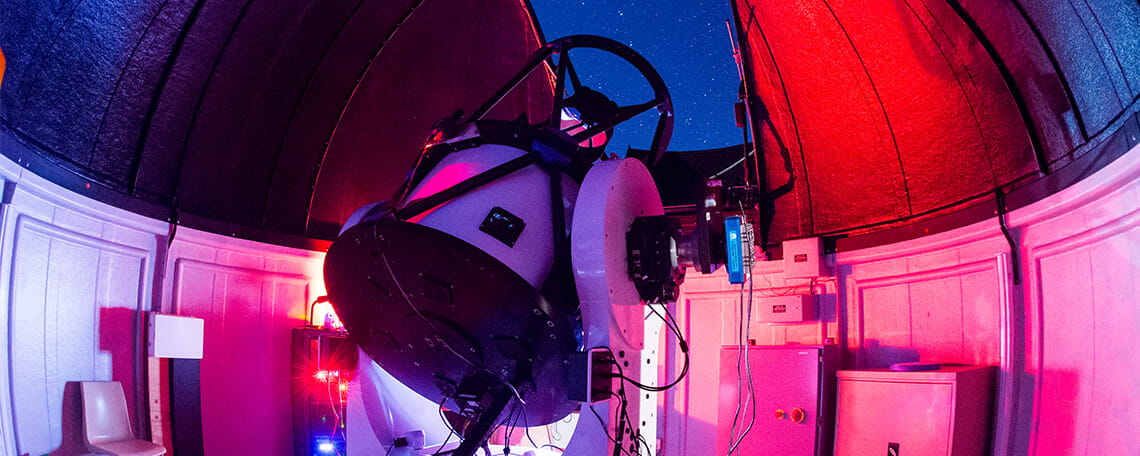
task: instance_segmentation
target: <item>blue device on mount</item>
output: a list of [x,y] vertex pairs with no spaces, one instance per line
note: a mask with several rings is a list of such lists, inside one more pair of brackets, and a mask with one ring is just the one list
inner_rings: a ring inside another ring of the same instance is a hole
[[744,283],[745,279],[744,268],[744,235],[743,231],[742,220],[740,216],[729,216],[724,219],[725,228],[726,268],[730,284],[739,284]]

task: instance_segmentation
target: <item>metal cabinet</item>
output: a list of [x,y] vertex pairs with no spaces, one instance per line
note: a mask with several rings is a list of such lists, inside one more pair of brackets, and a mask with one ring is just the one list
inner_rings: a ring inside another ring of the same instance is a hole
[[755,397],[755,422],[734,453],[741,455],[777,454],[791,456],[825,456],[831,454],[834,411],[834,379],[839,360],[839,352],[836,346],[789,345],[785,346],[748,346],[743,353],[737,346],[724,346],[721,351],[717,451],[718,456],[728,454],[734,416],[739,416],[736,435],[745,427],[752,412],[752,405],[743,403],[749,380],[747,371],[740,369],[742,375],[738,375],[738,359],[742,364],[746,353]]

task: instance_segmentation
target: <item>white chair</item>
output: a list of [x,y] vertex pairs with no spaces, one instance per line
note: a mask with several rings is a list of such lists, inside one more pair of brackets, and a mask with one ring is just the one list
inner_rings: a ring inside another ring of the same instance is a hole
[[149,441],[136,439],[131,429],[128,411],[122,386],[119,382],[109,381],[105,382],[81,382],[83,438],[88,451],[115,456],[158,456],[167,453],[165,448]]

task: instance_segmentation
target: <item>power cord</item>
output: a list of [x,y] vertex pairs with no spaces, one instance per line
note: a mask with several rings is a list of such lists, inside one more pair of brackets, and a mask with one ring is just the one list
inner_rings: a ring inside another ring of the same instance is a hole
[[[665,391],[675,386],[685,379],[688,373],[690,365],[690,360],[689,347],[680,331],[675,319],[667,308],[663,308],[665,316],[663,316],[650,304],[649,309],[665,323],[677,338],[679,347],[685,356],[681,372],[677,378],[667,384],[658,386],[646,385],[624,375],[619,364],[618,366],[620,378],[634,386],[645,391],[654,392],[660,392]],[[614,364],[617,364],[613,351],[608,347],[603,347],[610,353],[611,358],[615,358]]]
[[433,453],[433,456],[441,455],[449,442],[452,436],[457,434],[454,429],[446,418],[443,411],[443,406],[447,399],[445,397],[439,404],[437,411],[442,421],[447,427],[449,431],[447,436],[435,453]]
[[339,411],[339,405],[342,404],[339,387],[339,376],[338,374],[337,391],[337,401],[333,401],[332,385],[333,383],[330,378],[325,383],[327,396],[334,416],[334,422],[331,434],[330,432],[329,443],[333,446],[337,456],[341,455],[339,448],[336,445],[336,436],[340,426],[341,418]]

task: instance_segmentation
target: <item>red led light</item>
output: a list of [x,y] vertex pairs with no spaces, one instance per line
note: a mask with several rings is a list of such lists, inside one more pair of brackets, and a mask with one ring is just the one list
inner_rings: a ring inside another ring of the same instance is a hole
[[319,370],[315,372],[314,377],[317,380],[321,382],[328,382],[333,381],[341,377],[341,372],[338,370]]

